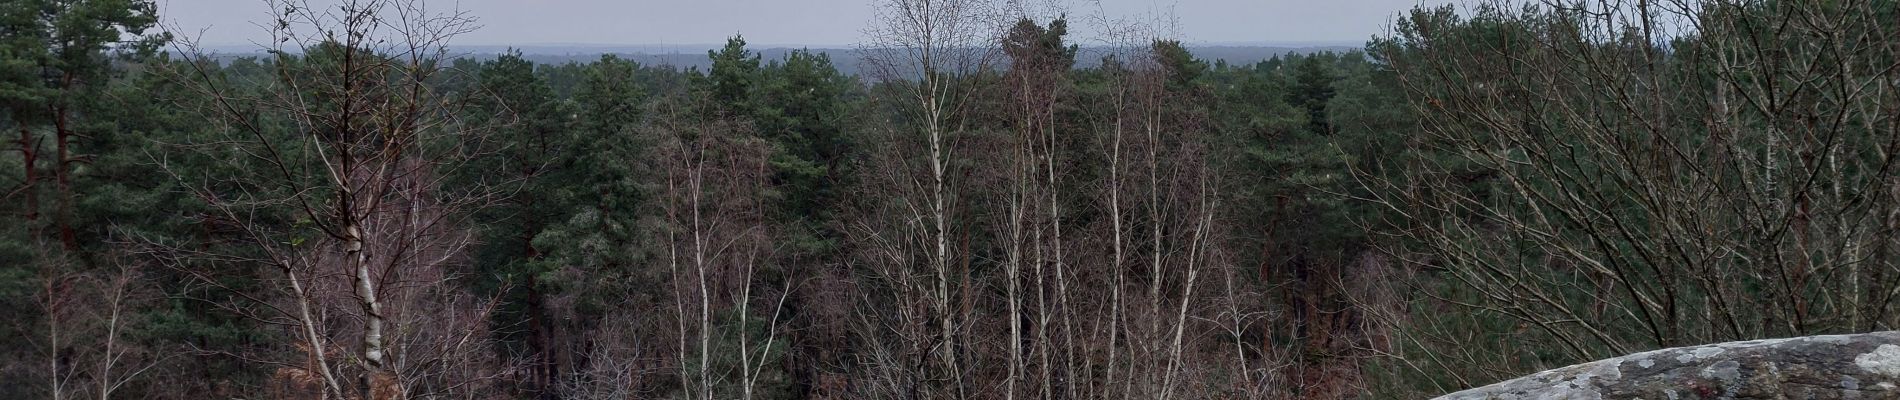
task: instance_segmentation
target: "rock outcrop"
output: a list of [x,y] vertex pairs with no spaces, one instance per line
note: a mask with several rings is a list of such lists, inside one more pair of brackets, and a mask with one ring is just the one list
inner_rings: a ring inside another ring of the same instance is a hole
[[1565,367],[1438,397],[1442,400],[1496,399],[1500,400],[1691,399],[1900,399],[1900,331],[1733,342],[1657,350]]

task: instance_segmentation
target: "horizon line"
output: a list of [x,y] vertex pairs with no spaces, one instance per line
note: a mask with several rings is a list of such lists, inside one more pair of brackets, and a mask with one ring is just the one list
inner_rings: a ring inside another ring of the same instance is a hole
[[[533,43],[475,43],[449,44],[447,48],[514,48],[520,50],[535,48],[651,48],[659,49],[674,48],[693,51],[711,50],[723,47],[724,43],[692,43],[670,44],[646,43],[596,43],[574,42],[535,42]],[[1365,45],[1365,41],[1327,40],[1307,41],[1183,41],[1188,47],[1273,47],[1296,48],[1346,47],[1360,47]],[[859,44],[812,44],[790,43],[747,43],[747,48],[755,50],[794,49],[829,49],[844,50],[860,48]],[[257,47],[257,43],[199,43],[199,47],[209,50],[236,50],[241,47]],[[1085,48],[1102,46],[1081,45]]]

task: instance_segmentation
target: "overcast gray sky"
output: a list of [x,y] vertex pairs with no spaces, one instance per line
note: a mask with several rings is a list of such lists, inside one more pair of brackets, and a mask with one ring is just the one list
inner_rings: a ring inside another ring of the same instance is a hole
[[[859,36],[873,14],[870,0],[432,0],[430,8],[458,8],[480,19],[481,30],[456,39],[456,43],[467,45],[598,44],[717,44],[736,32],[758,45],[850,45],[860,42]],[[1356,44],[1383,30],[1395,13],[1419,4],[1421,0],[1104,0],[1068,2],[1072,19],[1103,13],[1121,17],[1172,13],[1181,39],[1194,43]],[[263,0],[158,0],[163,18],[180,33],[213,45],[245,44],[265,35],[252,21],[267,19],[269,12]],[[314,4],[327,4],[335,0],[310,0]],[[1087,25],[1082,20],[1071,25]]]

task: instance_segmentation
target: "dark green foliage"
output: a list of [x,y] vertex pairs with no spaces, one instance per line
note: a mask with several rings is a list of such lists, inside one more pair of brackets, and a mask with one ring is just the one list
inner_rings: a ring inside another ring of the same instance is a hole
[[134,0],[83,1],[23,0],[0,5],[0,124],[17,139],[18,169],[9,168],[5,209],[26,217],[29,235],[56,234],[64,251],[77,252],[81,243],[98,243],[105,232],[95,229],[80,239],[78,230],[99,227],[79,222],[75,206],[91,193],[86,186],[84,166],[98,153],[117,151],[138,139],[117,137],[134,132],[122,132],[108,116],[115,111],[111,82],[118,73],[115,65],[140,60],[169,39],[169,34],[146,32],[157,24],[156,5],[152,1]]
[[[1026,67],[1067,72],[1073,67],[1079,46],[1065,42],[1065,37],[1069,34],[1067,18],[1059,18],[1049,22],[1048,26],[1044,27],[1027,18],[1023,18],[1011,27],[1001,46],[1003,52],[1012,59],[1012,68],[1019,69]],[[1178,48],[1178,42],[1173,44]]]
[[755,96],[760,78],[761,57],[745,47],[746,43],[742,36],[731,37],[721,50],[707,52],[712,64],[707,74],[704,90],[708,93],[705,99],[715,109],[738,115],[750,115],[758,100]]
[[614,294],[653,283],[641,276],[653,273],[635,270],[640,261],[648,259],[655,250],[640,244],[647,234],[642,221],[653,215],[651,202],[652,180],[650,150],[656,139],[642,127],[647,120],[649,95],[641,79],[656,72],[629,61],[606,55],[597,62],[585,65],[581,84],[569,102],[576,119],[571,128],[572,148],[562,161],[570,175],[546,183],[545,190],[553,197],[565,216],[553,222],[533,237],[533,246],[547,250],[546,262],[565,271],[552,282],[560,287],[559,293],[581,295],[574,311],[583,316],[596,317],[631,300]]
[[1208,71],[1208,64],[1203,60],[1197,58],[1190,52],[1177,40],[1159,40],[1154,42],[1151,51],[1156,60],[1167,74],[1167,83],[1171,91],[1190,91],[1205,75]]
[[1334,84],[1335,80],[1332,61],[1338,57],[1330,52],[1291,58],[1292,70],[1288,75],[1289,83],[1287,95],[1287,103],[1306,111],[1308,132],[1317,135],[1328,135],[1333,134],[1327,107],[1335,94]]
[[770,163],[775,170],[778,204],[775,218],[792,227],[787,233],[799,253],[822,254],[835,248],[840,235],[835,233],[840,189],[850,185],[847,157],[854,150],[847,131],[856,81],[839,73],[833,66],[828,56],[801,50],[792,52],[783,60],[775,60],[764,67],[759,95],[760,105],[752,117],[759,133],[776,147]]

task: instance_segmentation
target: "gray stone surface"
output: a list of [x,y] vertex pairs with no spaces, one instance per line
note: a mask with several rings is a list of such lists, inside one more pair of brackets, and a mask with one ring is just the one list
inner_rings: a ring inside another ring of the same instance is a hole
[[1693,399],[1900,399],[1900,331],[1861,334],[1817,336],[1735,342],[1657,350],[1560,368],[1439,397],[1443,400],[1497,399],[1502,400]]

